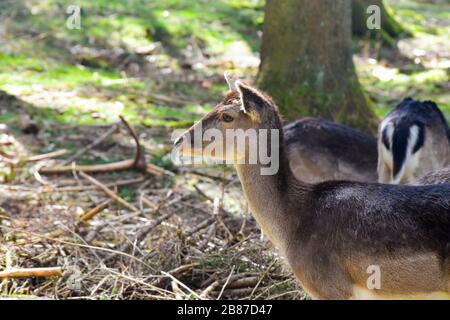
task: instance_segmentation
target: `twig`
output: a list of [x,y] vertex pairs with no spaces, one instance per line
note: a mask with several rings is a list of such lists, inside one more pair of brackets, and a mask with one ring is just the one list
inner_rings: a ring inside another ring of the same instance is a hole
[[260,278],[261,277],[256,276],[252,276],[250,277],[238,279],[236,281],[232,282],[229,283],[228,288],[229,289],[235,289],[252,287],[253,290],[253,288],[258,282]]
[[217,181],[224,182],[228,183],[232,181],[231,179],[228,179],[224,177],[220,176],[216,176],[212,175],[202,172],[196,170],[192,170],[187,172],[189,173],[203,177],[209,178],[209,179]]
[[135,161],[134,159],[129,159],[121,161],[106,164],[96,165],[74,165],[50,167],[41,168],[39,171],[44,174],[56,174],[65,173],[73,171],[92,173],[108,172],[115,171],[124,171],[133,168]]
[[106,186],[94,178],[90,176],[83,172],[79,172],[80,176],[81,176],[100,189],[106,193],[109,197],[123,205],[125,207],[135,212],[140,212],[140,210],[130,203],[119,196],[114,192]]
[[156,210],[158,207],[157,205],[152,202],[143,195],[141,197],[141,201],[146,204],[146,205],[152,209]]
[[34,162],[49,159],[59,157],[64,155],[68,153],[68,150],[64,149],[60,149],[62,150],[59,150],[48,153],[32,156],[29,157],[25,159],[25,162]]
[[203,229],[208,227],[211,223],[215,222],[216,219],[213,217],[211,217],[201,223],[194,228],[187,232],[186,233],[185,235],[186,237],[187,238],[198,232]]
[[220,284],[219,281],[216,280],[205,289],[204,289],[200,295],[202,297],[206,299],[209,297],[210,293],[214,291],[219,285]]
[[278,260],[273,260],[272,262],[264,272],[255,285],[250,295],[250,299],[252,297],[260,284],[263,280],[268,274],[271,269],[275,264],[277,261]]
[[[94,190],[98,188],[95,186],[66,186],[68,187],[52,188],[47,188],[39,192],[45,193],[49,192],[53,193],[58,192],[68,192],[85,191]],[[139,178],[124,180],[119,181],[110,183],[105,183],[104,185],[108,187],[118,187],[123,186],[140,183],[144,181],[146,179],[143,177],[139,177]]]
[[218,301],[221,297],[232,276],[235,268],[235,266],[233,266],[231,271],[228,277],[219,294],[217,298]]
[[170,274],[166,272],[162,271],[161,272],[162,274],[170,278],[181,286],[187,290],[192,294],[198,299],[200,300],[204,300],[204,299],[186,285],[176,278]]
[[20,278],[41,277],[46,277],[55,276],[60,277],[63,275],[63,271],[61,267],[52,267],[48,268],[21,268],[6,270],[0,272],[0,279],[11,278]]
[[90,220],[105,209],[107,208],[111,201],[111,199],[109,199],[92,209],[82,216],[81,216],[79,220],[83,222],[86,222]]
[[207,245],[211,239],[216,230],[216,222],[213,222],[208,229],[206,236],[202,242],[200,244],[198,248],[200,251],[204,250],[204,249]]
[[[252,288],[240,288],[236,289],[228,289],[223,291],[222,295],[224,295],[228,297],[247,297],[250,293],[252,290]],[[261,290],[266,288],[267,287],[262,287]]]

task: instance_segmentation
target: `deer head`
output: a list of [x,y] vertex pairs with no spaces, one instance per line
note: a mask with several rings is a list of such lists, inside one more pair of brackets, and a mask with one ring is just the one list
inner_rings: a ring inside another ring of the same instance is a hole
[[[227,163],[258,163],[257,155],[261,156],[261,147],[267,146],[265,154],[274,144],[278,145],[282,136],[282,125],[277,112],[277,108],[271,98],[246,83],[239,81],[232,82],[226,75],[226,79],[231,90],[215,108],[196,123],[179,138],[174,142],[179,152],[186,157],[206,157],[210,159],[225,161]],[[259,154],[255,154],[254,150],[258,150]]]

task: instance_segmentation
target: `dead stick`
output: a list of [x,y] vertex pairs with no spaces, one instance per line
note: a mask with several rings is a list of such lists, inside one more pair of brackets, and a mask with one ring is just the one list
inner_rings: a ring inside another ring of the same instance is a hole
[[[85,166],[83,165],[47,167],[44,167],[39,170],[40,173],[45,174],[57,174],[70,172],[74,171],[83,172],[93,173],[104,172],[119,171],[123,171],[131,169],[139,169],[135,167],[135,159],[129,159],[121,161],[106,164]],[[163,174],[174,175],[172,173],[154,165],[148,164],[144,170],[147,173],[154,175],[159,176]]]
[[19,269],[21,268],[6,270],[0,272],[0,279],[11,278],[18,278],[41,277],[49,277],[54,276],[61,277],[63,274],[63,269],[60,267],[51,267],[47,268],[27,268]]
[[40,169],[39,172],[45,174],[53,174],[64,173],[73,171],[93,173],[96,172],[103,172],[120,171],[127,170],[133,167],[134,163],[134,159],[130,159],[106,164],[85,166],[83,165],[74,165],[50,167],[46,168],[45,167]]
[[[54,189],[50,188],[38,192],[43,193],[47,193],[52,192],[50,193],[59,192],[68,192],[85,191],[94,190],[98,188],[94,186],[68,186],[64,187],[58,187]],[[139,178],[123,180],[111,183],[105,183],[104,185],[108,187],[117,187],[130,185],[140,183],[144,181],[144,177],[139,177]]]
[[62,166],[66,165],[72,162],[79,157],[88,151],[95,147],[101,143],[118,130],[119,126],[115,123],[112,127],[99,137],[95,140],[83,148],[78,151],[66,160],[62,162]]
[[213,218],[209,218],[206,220],[197,225],[196,227],[191,230],[187,231],[185,235],[187,238],[198,232],[203,229],[207,228],[212,223],[216,221],[215,217],[211,217]]
[[90,220],[105,209],[107,208],[112,200],[110,199],[108,199],[94,208],[89,211],[85,214],[81,216],[79,220],[83,222],[86,222]]
[[[245,297],[250,295],[252,291],[253,288],[240,288],[236,289],[225,289],[223,292],[213,291],[213,293],[218,294],[218,300],[223,294],[223,296],[230,297]],[[261,290],[266,288],[267,287],[262,287]]]
[[136,148],[135,156],[134,159],[133,166],[137,168],[141,165],[145,165],[145,158],[142,154],[142,152],[140,142],[135,130],[134,129],[125,119],[122,115],[119,115],[119,117],[122,122],[125,126],[135,142]]
[[60,149],[62,150],[57,150],[52,152],[38,155],[28,157],[28,158],[24,160],[27,162],[34,162],[49,159],[59,157],[64,155],[68,153],[68,150],[64,149]]
[[158,209],[158,205],[155,204],[148,199],[144,196],[141,196],[141,198],[142,202],[146,204],[146,205],[152,209],[156,210]]
[[100,189],[113,199],[132,211],[136,212],[140,212],[140,210],[119,196],[114,192],[106,186],[94,178],[90,176],[83,172],[79,172],[80,176],[81,176]]
[[227,287],[227,289],[233,289],[246,288],[251,287],[253,290],[253,288],[259,281],[260,277],[256,276],[252,276],[254,277],[251,277],[239,279],[233,282],[230,282]]

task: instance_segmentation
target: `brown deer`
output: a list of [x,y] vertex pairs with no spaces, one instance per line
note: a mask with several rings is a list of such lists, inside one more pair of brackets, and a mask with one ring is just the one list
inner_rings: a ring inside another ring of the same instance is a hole
[[[286,125],[283,128],[285,143],[290,165],[294,175],[309,183],[321,182],[329,180],[346,180],[368,182],[376,182],[378,178],[377,169],[378,154],[377,149],[377,141],[374,137],[344,125],[317,118],[307,117]],[[226,72],[225,77],[231,91],[237,92],[235,85],[236,79],[232,79]]]
[[410,98],[406,98],[392,110],[382,122],[379,127],[378,150],[379,157],[378,166],[379,182],[399,184],[414,184],[417,179],[425,174],[442,168],[450,164],[450,129],[444,116],[436,104],[430,101],[417,101]]
[[[179,152],[186,156],[206,156],[233,162],[241,182],[246,199],[257,222],[274,245],[286,258],[306,292],[313,298],[328,299],[409,298],[450,298],[450,185],[420,186],[407,186],[341,181],[330,181],[317,184],[308,184],[295,177],[290,167],[284,144],[282,124],[276,106],[271,98],[245,83],[235,82],[239,93],[231,92],[215,108],[181,136],[175,143]],[[244,132],[250,129],[258,131],[257,142],[247,139],[243,149],[235,148],[235,137],[223,139],[206,139],[204,135],[210,135],[210,130],[226,134],[227,130]],[[269,145],[271,162],[262,157],[253,165],[252,159],[253,145],[263,146]],[[368,284],[371,270],[377,273],[379,282],[373,287]],[[275,173],[264,169],[279,167]],[[202,139],[196,139],[199,132]],[[278,159],[279,165],[274,164]]]

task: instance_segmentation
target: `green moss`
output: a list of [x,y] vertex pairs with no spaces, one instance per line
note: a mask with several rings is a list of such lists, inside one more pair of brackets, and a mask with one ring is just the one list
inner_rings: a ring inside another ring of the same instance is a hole
[[125,200],[132,203],[136,201],[136,197],[134,188],[122,187],[119,192],[120,197],[121,197]]
[[17,115],[12,113],[2,113],[4,114],[0,114],[0,123],[3,123],[7,124],[14,121],[16,119]]

